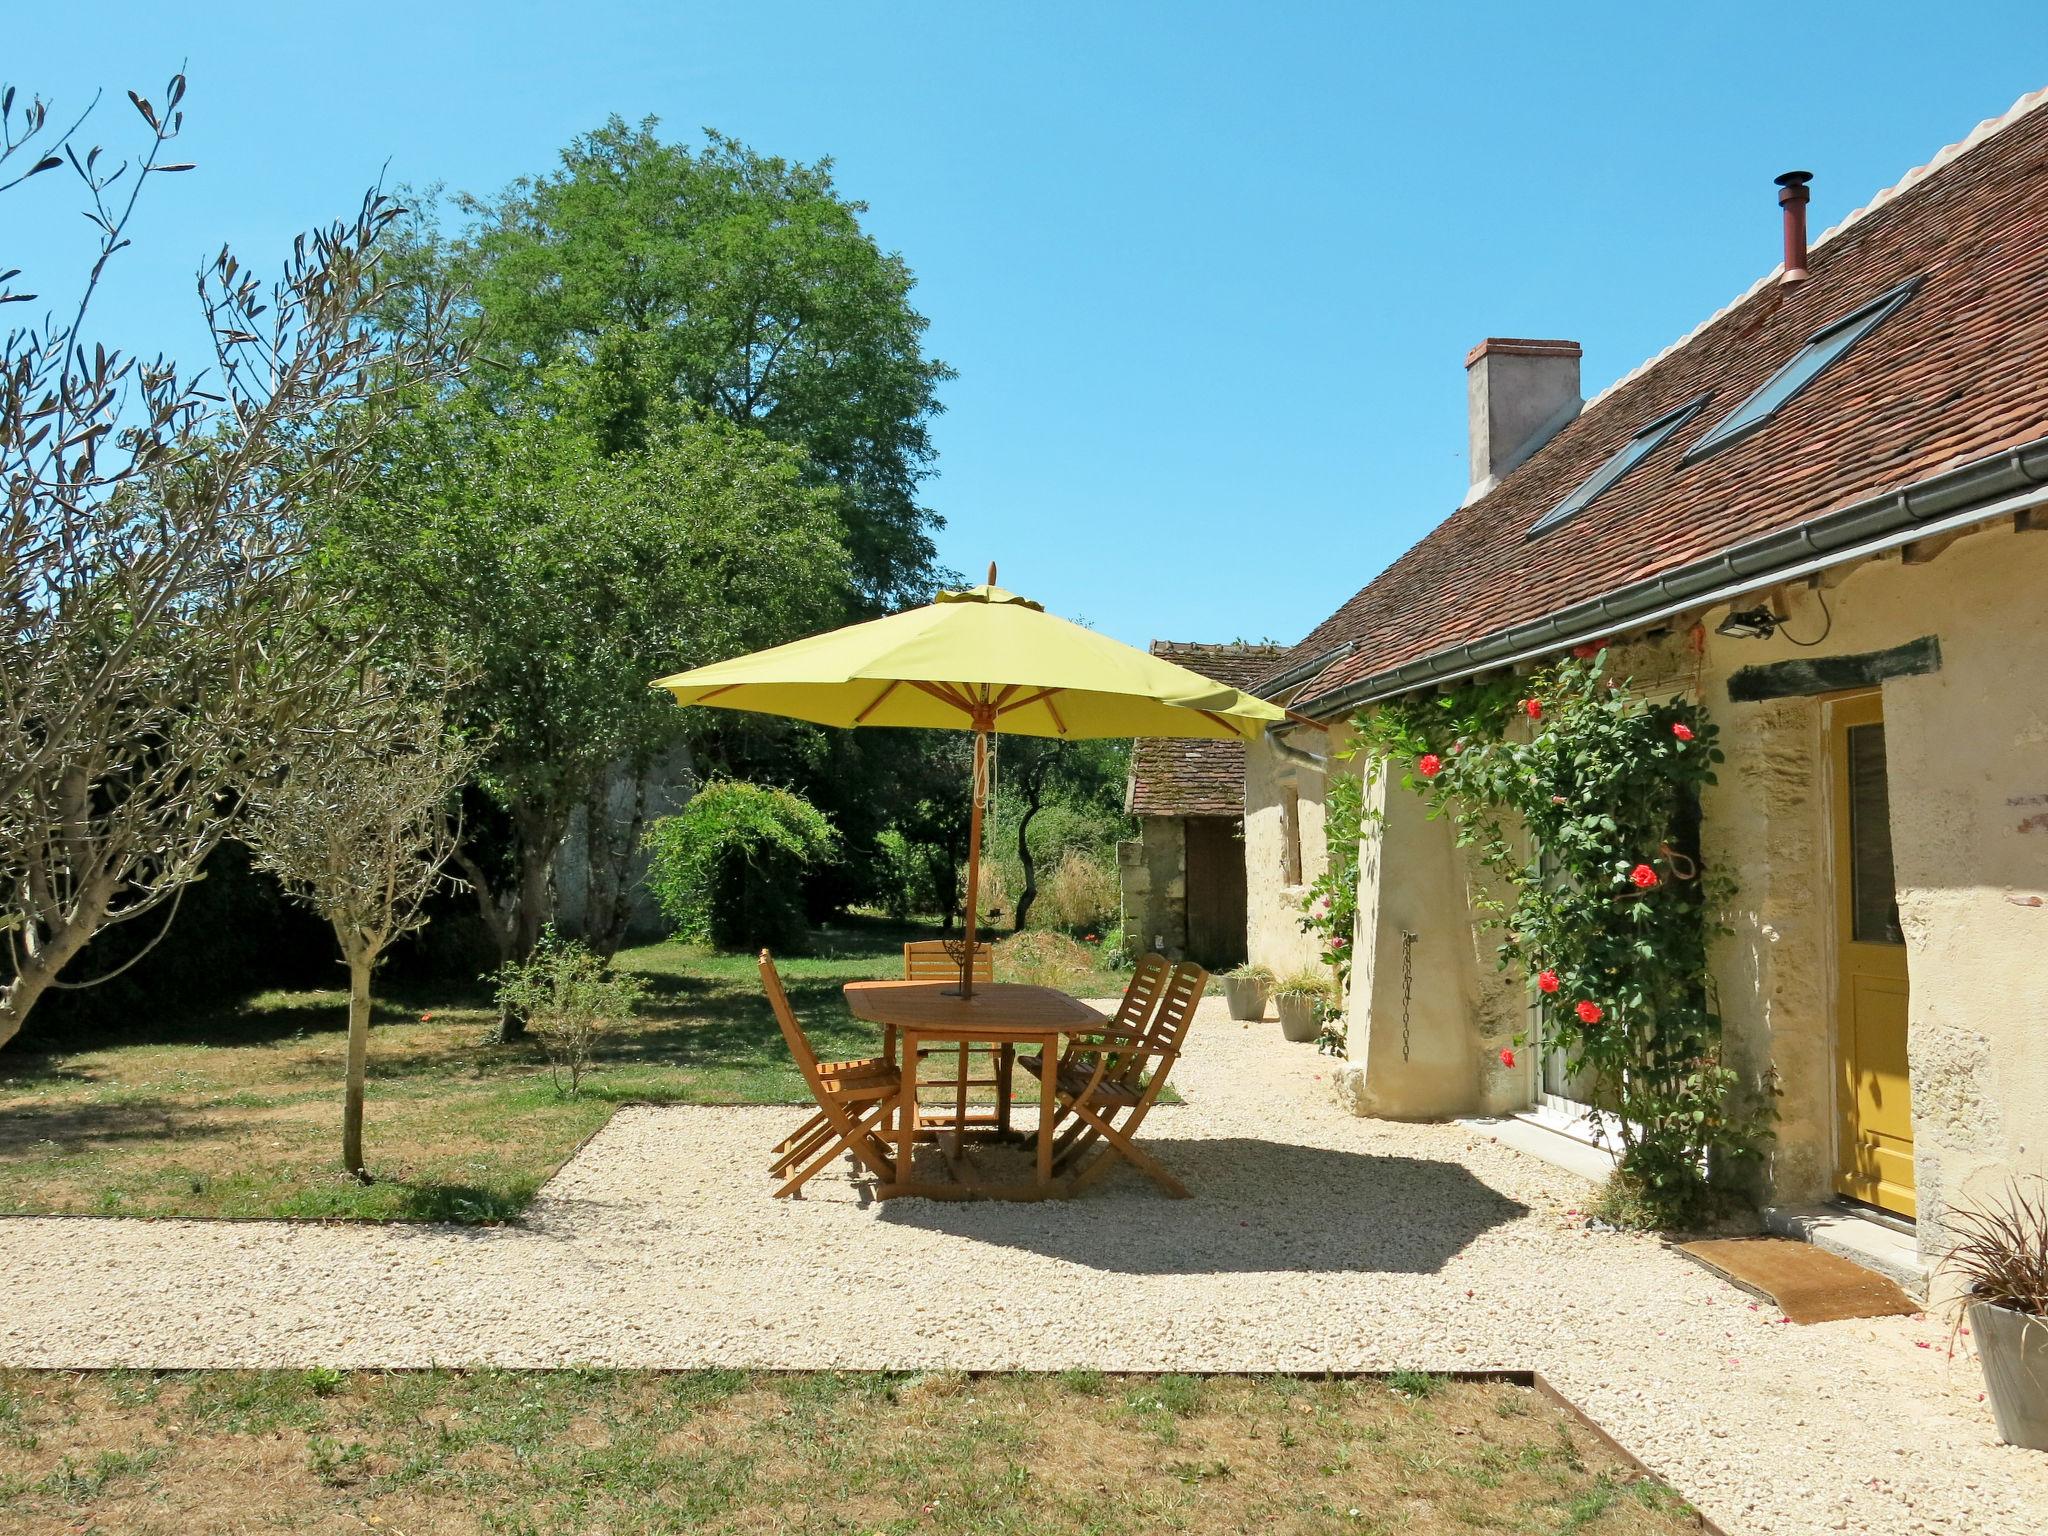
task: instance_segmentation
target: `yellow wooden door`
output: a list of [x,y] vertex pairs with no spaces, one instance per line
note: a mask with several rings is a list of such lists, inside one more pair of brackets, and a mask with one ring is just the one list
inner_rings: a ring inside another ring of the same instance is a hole
[[1897,907],[1890,830],[1884,730],[1880,695],[1871,693],[1838,699],[1831,708],[1830,744],[1833,767],[1838,977],[1836,1012],[1837,1110],[1840,1129],[1837,1188],[1843,1194],[1911,1218],[1916,1212],[1908,1047],[1908,983],[1906,954]]

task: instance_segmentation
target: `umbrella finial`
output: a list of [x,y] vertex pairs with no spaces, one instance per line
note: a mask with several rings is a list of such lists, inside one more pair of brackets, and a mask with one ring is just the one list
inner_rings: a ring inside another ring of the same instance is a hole
[[988,579],[988,585],[993,588],[996,585],[997,577],[997,567],[996,562],[991,561],[989,566]]

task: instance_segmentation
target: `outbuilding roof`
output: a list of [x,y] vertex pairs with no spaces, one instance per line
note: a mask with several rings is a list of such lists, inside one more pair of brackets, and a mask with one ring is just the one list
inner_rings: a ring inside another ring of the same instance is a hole
[[[1130,813],[1143,816],[1242,815],[1244,748],[1239,742],[1143,738],[1134,743],[1127,800]],[[1214,680],[1248,691],[1257,679],[1272,670],[1287,648],[1270,644],[1153,641],[1150,653]]]
[[[1743,545],[2048,436],[2048,110],[2047,89],[2028,96],[1812,243],[1806,281],[1785,284],[1776,270],[1688,336],[1614,384],[1491,492],[1458,510],[1313,631],[1259,682],[1287,679],[1298,710],[1332,713],[1374,680]],[[1695,457],[1700,441],[1820,331],[1910,282],[1911,296],[1756,431]],[[1706,404],[1578,513],[1532,536],[1530,529],[1644,428],[1704,395]]]

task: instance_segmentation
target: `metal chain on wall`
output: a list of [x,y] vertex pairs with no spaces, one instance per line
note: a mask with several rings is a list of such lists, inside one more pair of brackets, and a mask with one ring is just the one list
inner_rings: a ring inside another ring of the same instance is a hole
[[1402,1036],[1402,1058],[1405,1064],[1410,1059],[1410,1029],[1413,973],[1412,950],[1420,935],[1412,931],[1404,931],[1402,935],[1402,987],[1401,1010]]

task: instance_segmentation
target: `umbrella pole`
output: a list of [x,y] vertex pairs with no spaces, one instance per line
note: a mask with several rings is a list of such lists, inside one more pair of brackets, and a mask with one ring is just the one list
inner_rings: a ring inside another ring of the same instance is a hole
[[973,997],[973,976],[978,940],[978,890],[981,856],[982,833],[987,784],[988,732],[978,729],[975,733],[970,824],[970,844],[967,881],[965,921],[967,944],[961,964],[960,994],[964,1001]]

